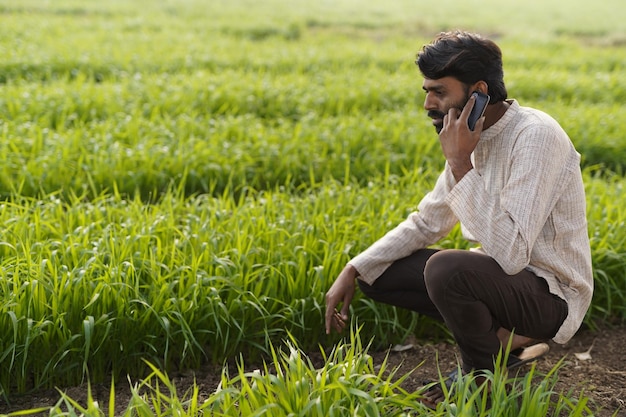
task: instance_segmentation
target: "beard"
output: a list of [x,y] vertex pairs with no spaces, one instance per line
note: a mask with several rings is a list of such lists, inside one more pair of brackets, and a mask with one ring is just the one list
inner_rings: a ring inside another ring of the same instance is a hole
[[467,87],[465,93],[466,97],[465,98],[456,103],[454,103],[444,112],[439,111],[435,110],[430,110],[427,114],[429,118],[433,119],[439,119],[439,122],[433,124],[438,135],[443,128],[443,118],[448,112],[450,108],[456,108],[461,112],[469,100],[471,93]]

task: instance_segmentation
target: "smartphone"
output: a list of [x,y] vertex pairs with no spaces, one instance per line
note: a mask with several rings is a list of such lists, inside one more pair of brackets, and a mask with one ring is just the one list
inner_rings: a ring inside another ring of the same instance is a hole
[[470,130],[474,130],[476,122],[483,116],[487,106],[490,100],[490,96],[482,93],[478,91],[474,91],[472,94],[476,99],[468,119],[468,123]]

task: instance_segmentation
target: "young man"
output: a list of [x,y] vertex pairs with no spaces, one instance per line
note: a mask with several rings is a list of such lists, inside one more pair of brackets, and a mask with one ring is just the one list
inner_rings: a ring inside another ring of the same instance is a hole
[[[416,62],[424,78],[425,108],[438,134],[446,164],[434,187],[405,220],[348,263],[326,294],[326,331],[341,330],[346,326],[350,305],[357,283],[365,294],[375,300],[405,308],[443,320],[459,345],[463,371],[492,370],[499,351],[511,341],[511,351],[525,346],[533,340],[552,340],[563,344],[573,336],[581,324],[591,301],[593,286],[590,249],[586,219],[586,201],[580,168],[580,156],[559,124],[545,113],[521,106],[516,100],[508,100],[504,83],[501,50],[495,43],[478,35],[464,32],[441,33],[419,52]],[[477,246],[470,250],[435,250],[428,247],[447,235],[458,221],[464,236]],[[476,100],[470,97],[474,90],[490,95],[490,103],[472,132],[468,126],[468,117]],[[507,366],[511,367],[520,360],[512,356]]]

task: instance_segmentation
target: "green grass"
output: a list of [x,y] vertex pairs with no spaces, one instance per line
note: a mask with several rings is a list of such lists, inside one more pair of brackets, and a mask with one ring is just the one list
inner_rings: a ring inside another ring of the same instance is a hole
[[[421,78],[413,62],[416,51],[442,29],[464,27],[494,35],[503,49],[509,95],[552,114],[564,127],[582,155],[596,288],[587,324],[626,319],[626,243],[621,232],[624,221],[624,133],[626,13],[618,0],[564,6],[540,0],[506,4],[492,0],[422,4],[401,0],[384,3],[323,2],[179,1],[0,1],[0,223],[0,391],[4,397],[34,389],[115,378],[119,385],[127,373],[166,381],[169,370],[242,357],[284,359],[273,347],[276,340],[293,337],[293,348],[308,351],[342,342],[338,337],[323,334],[323,295],[346,261],[403,219],[433,184],[443,164],[439,143],[422,108]],[[430,322],[413,314],[373,303],[357,295],[352,312],[364,325],[360,335],[375,350],[413,334],[427,338]],[[344,410],[395,401],[393,397],[361,396],[368,389],[347,383],[345,390],[358,389],[363,402],[339,406]],[[457,229],[439,245],[443,247],[465,247]],[[311,409],[325,408],[337,389],[321,395]],[[298,352],[297,370],[307,379],[314,375]],[[224,384],[245,384],[250,375],[224,376]],[[257,392],[229,393],[257,399],[249,407],[265,407]],[[375,387],[383,382],[377,374],[360,381]],[[537,407],[555,406],[538,393],[534,400]],[[560,401],[580,404],[575,394],[564,394]],[[211,404],[241,402],[222,395]]]
[[[67,68],[44,82],[18,78],[4,85],[0,106],[0,153],[4,161],[0,184],[1,194],[42,195],[60,190],[80,194],[89,191],[96,195],[114,189],[131,196],[138,189],[146,199],[167,189],[172,183],[183,184],[187,192],[220,194],[227,188],[248,186],[258,190],[288,185],[297,188],[329,177],[343,179],[349,166],[349,180],[363,184],[388,172],[399,175],[441,162],[436,139],[421,110],[421,82],[411,55],[418,45],[381,56],[368,39],[366,49],[341,55],[331,51],[309,66],[299,58],[294,62],[277,60],[262,63],[248,62],[243,64],[236,58],[230,67],[207,68],[200,62],[174,71],[165,64],[161,68],[129,71],[95,81],[86,70]],[[622,122],[617,116],[626,98],[626,83],[621,76],[624,62],[616,60],[613,48],[587,48],[569,40],[529,46],[513,43],[512,71],[506,74],[511,94],[526,104],[544,108],[560,121],[584,156],[585,166],[602,165],[608,169],[621,171],[624,153],[621,147]],[[299,45],[279,40],[277,44],[286,56],[298,56]],[[565,59],[548,62],[541,56],[557,49]],[[259,47],[264,58],[277,47],[273,41]],[[530,52],[541,58],[526,59]]]
[[[202,402],[196,385],[184,393],[179,392],[173,382],[156,367],[150,366],[152,371],[141,383],[133,386],[131,402],[122,416],[180,415],[187,416],[207,415],[216,416],[344,416],[348,415],[395,416],[429,415],[438,416],[461,415],[540,416],[579,416],[592,415],[585,398],[568,397],[554,389],[558,377],[559,363],[548,375],[539,375],[534,366],[523,377],[507,376],[498,368],[492,373],[484,374],[485,381],[480,381],[472,374],[460,378],[445,395],[445,400],[433,411],[420,402],[427,387],[411,392],[404,389],[404,383],[419,367],[401,375],[398,368],[390,368],[386,361],[377,367],[368,353],[369,348],[363,345],[358,331],[352,330],[348,340],[342,340],[328,355],[323,352],[324,366],[317,368],[306,354],[299,349],[293,339],[286,340],[283,345],[272,350],[270,360],[260,369],[246,370],[244,359],[239,360],[236,375],[230,375],[224,369],[219,387],[208,399]],[[86,404],[80,404],[64,395],[50,411],[50,415],[101,416],[103,408],[89,396]],[[114,409],[115,398],[111,397],[107,409]]]

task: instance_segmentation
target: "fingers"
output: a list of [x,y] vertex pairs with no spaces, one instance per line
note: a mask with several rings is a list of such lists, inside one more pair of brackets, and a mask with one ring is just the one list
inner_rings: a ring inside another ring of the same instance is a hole
[[470,114],[474,106],[476,99],[474,96],[471,96],[461,111],[455,107],[451,107],[448,112],[444,117],[444,125],[447,125],[456,121],[467,123]]
[[348,291],[345,295],[342,301],[341,315],[344,319],[344,321],[347,321],[349,312],[349,307],[352,301],[354,294],[354,289],[351,290],[353,291]]
[[474,132],[482,132],[485,119],[485,116],[482,116],[476,123],[474,128]]
[[444,115],[443,122],[444,129],[445,128],[450,129],[451,127],[450,125],[460,119],[461,115],[462,114],[460,110],[454,107],[451,107],[448,111],[448,113]]
[[474,95],[472,95],[467,102],[464,107],[459,117],[461,120],[463,117],[466,122],[469,118],[469,116],[474,106],[476,99]]
[[333,298],[330,294],[326,294],[326,305],[325,320],[326,334],[330,334],[333,329],[338,332],[342,332],[346,325],[348,318],[347,312],[349,308],[349,301],[347,304],[344,299],[343,306],[341,314],[337,309],[338,302],[333,300]]
[[[346,326],[348,319],[349,307],[355,292],[355,284],[356,270],[351,265],[347,265],[340,274],[326,294],[325,300],[326,304],[325,321],[326,333],[329,334],[333,328],[340,333]],[[341,313],[337,311],[337,307],[340,303],[342,306]]]
[[335,328],[338,332],[342,332],[345,327],[346,327],[347,315],[342,316],[339,312],[335,310],[333,317]]
[[446,115],[444,115],[443,121],[444,125],[446,125],[455,120],[459,117],[458,110],[457,108],[451,107]]
[[325,324],[326,334],[330,334],[331,330],[334,326],[334,319],[333,317],[336,310],[334,306],[331,306],[327,301],[327,304],[325,316]]
[[336,308],[328,306],[326,312],[326,317],[325,315],[326,323],[326,334],[330,334],[332,329],[340,333],[345,329],[348,318],[348,314],[338,312]]

